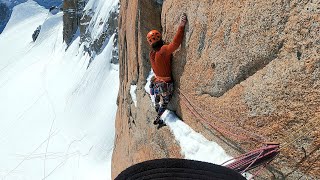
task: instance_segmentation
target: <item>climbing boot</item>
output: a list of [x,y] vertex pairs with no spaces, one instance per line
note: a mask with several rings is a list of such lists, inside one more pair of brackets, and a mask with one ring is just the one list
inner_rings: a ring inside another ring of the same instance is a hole
[[153,123],[155,125],[159,124],[163,124],[163,120],[161,120],[159,114],[155,119]]

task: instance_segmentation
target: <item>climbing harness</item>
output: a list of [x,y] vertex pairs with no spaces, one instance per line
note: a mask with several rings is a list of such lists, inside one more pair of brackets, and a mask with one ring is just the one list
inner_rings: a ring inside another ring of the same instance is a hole
[[161,94],[159,95],[165,96],[173,93],[173,83],[161,82],[152,82],[150,85],[150,89],[151,93],[149,94],[154,95],[154,94],[156,95]]

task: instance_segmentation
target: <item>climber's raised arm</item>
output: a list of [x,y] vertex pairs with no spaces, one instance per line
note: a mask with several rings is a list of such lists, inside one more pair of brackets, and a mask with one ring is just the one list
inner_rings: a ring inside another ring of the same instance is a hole
[[173,40],[170,44],[166,46],[167,52],[167,53],[171,54],[172,53],[179,48],[180,44],[182,43],[184,32],[185,26],[187,22],[187,18],[186,14],[182,14],[184,15],[181,15],[180,26],[179,24],[178,30],[175,35]]

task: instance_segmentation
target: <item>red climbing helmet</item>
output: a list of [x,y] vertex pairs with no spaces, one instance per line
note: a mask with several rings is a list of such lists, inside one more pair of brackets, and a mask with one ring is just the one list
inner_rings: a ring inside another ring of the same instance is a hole
[[150,45],[151,45],[156,42],[160,41],[162,38],[162,36],[160,32],[156,30],[151,30],[147,35],[147,40]]

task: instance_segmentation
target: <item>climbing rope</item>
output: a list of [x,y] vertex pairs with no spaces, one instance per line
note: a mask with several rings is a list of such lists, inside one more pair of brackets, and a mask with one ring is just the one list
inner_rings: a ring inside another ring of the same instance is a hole
[[[181,89],[178,88],[180,98],[182,103],[190,112],[192,114],[198,119],[199,119],[206,124],[207,124],[211,127],[217,131],[222,134],[231,136],[239,140],[253,140],[257,142],[262,143],[268,141],[267,139],[260,135],[253,132],[247,131],[244,130],[231,124],[224,120],[215,116],[211,113],[210,114],[204,110],[206,117],[199,113],[200,109],[201,108],[196,108],[196,107],[187,96],[183,93]],[[215,121],[213,122],[206,120],[209,119],[215,119]],[[231,133],[231,130],[236,132],[238,133]]]
[[[310,129],[313,127],[318,127],[314,125],[313,121],[317,122],[320,121],[320,117],[316,117],[312,119],[307,123],[306,123],[292,133],[291,134],[290,136],[286,137],[287,141],[282,143],[281,148],[279,149],[284,149],[298,140],[306,135],[310,133]],[[301,132],[303,133],[298,133]],[[303,130],[305,131],[302,131]]]
[[280,147],[278,143],[267,143],[262,147],[257,149],[229,160],[223,163],[224,166],[234,170],[242,174],[243,173],[253,169],[259,166],[269,164],[280,152]]
[[[270,144],[270,143],[258,149],[254,150],[235,158],[229,160],[221,165],[227,164],[225,166],[238,172],[242,174],[243,173],[262,165],[265,166],[271,162],[280,152],[279,144],[274,143]],[[240,140],[247,140],[251,139],[260,142],[266,139],[261,136],[254,133],[248,133],[243,130],[240,130],[239,128],[229,124],[229,126],[233,128],[233,131],[237,129],[242,132],[242,135],[236,134],[229,131],[225,127],[225,125],[220,125],[217,123],[212,123],[208,121],[206,117],[199,113],[198,109],[196,107],[187,97],[180,89],[178,89],[180,93],[180,98],[182,103],[190,112],[194,116],[201,121],[207,124],[214,129],[220,133],[226,135],[232,136]],[[222,120],[216,117],[215,119],[218,119],[218,121],[222,122]],[[256,176],[259,174],[257,173],[254,175]],[[209,116],[211,118],[213,117]]]
[[211,127],[215,129],[217,131],[222,134],[231,136],[236,138],[240,140],[246,140],[249,138],[244,136],[232,133],[222,126],[216,123],[212,123],[208,121],[191,106],[191,107],[186,104],[185,100],[181,100],[183,101],[183,105],[189,110],[191,114],[195,116],[198,120],[199,119],[207,124]]
[[[310,128],[314,126],[313,125],[312,121],[320,119],[320,117],[315,117],[298,129],[290,137],[286,138],[288,142],[284,142],[282,147],[279,143],[266,143],[260,148],[250,151],[249,152],[227,161],[222,164],[229,168],[241,173],[247,172],[257,167],[261,166],[262,168],[257,171],[253,176],[253,177],[258,175],[264,167],[265,167],[279,154],[281,149],[285,148],[310,132]],[[267,142],[265,137],[252,132],[245,131],[231,124],[228,124],[227,121],[224,121],[217,117],[210,114],[205,111],[207,116],[209,116],[209,118],[199,113],[200,109],[193,104],[182,91],[178,87],[179,95],[180,99],[182,103],[190,112],[194,116],[201,121],[207,124],[214,129],[220,133],[226,135],[232,136],[240,140],[246,140],[250,139],[254,140],[258,142]],[[236,131],[241,132],[241,135],[229,132],[226,126],[232,127],[232,131]],[[214,119],[218,122],[212,123],[210,122],[206,119]],[[303,133],[297,133],[305,128],[307,130]]]

